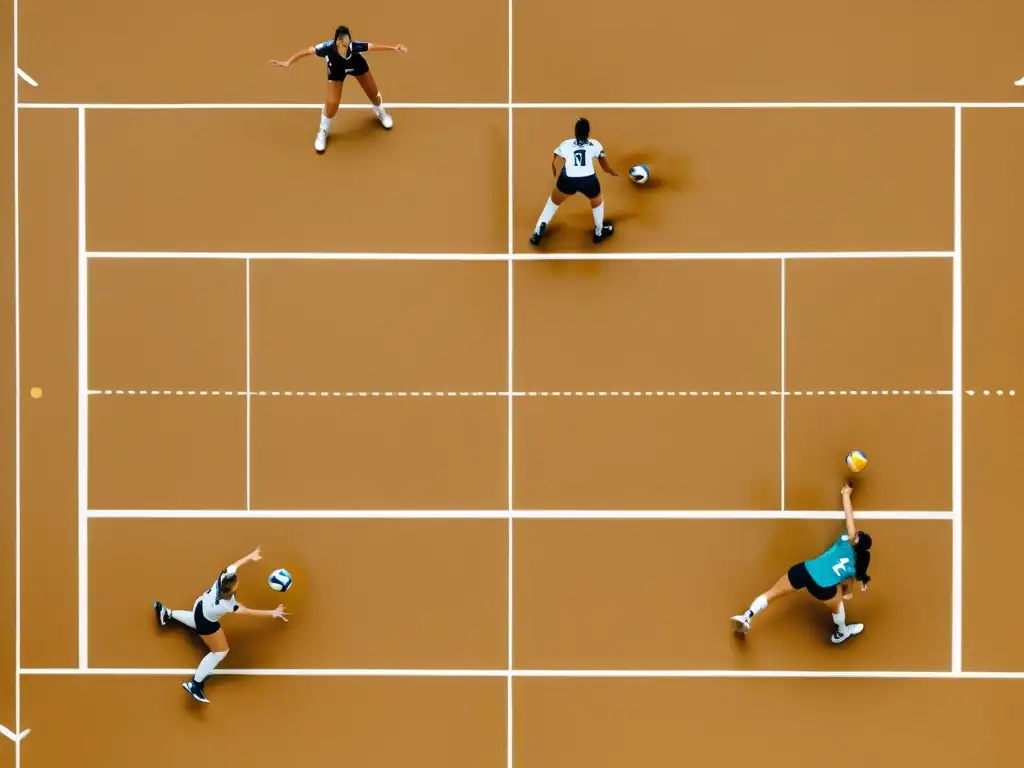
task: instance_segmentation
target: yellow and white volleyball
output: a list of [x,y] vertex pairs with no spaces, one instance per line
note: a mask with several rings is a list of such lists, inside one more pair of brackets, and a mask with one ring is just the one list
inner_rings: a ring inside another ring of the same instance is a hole
[[274,591],[285,592],[292,586],[292,575],[285,569],[279,568],[272,572],[268,579],[269,585]]
[[630,179],[635,183],[641,185],[646,184],[650,177],[648,166],[641,164],[630,167],[629,173]]
[[862,451],[856,450],[848,454],[846,458],[846,463],[848,467],[852,472],[857,473],[866,468],[868,461],[866,456]]

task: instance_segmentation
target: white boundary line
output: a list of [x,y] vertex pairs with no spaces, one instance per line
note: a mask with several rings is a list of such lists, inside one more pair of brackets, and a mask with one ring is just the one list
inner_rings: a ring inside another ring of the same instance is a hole
[[[654,397],[674,399],[718,398],[791,397],[807,398],[818,397],[948,397],[954,394],[953,390],[930,389],[856,390],[828,390],[779,392],[766,390],[756,391],[711,390],[549,391],[510,392],[498,391],[309,391],[275,390],[267,391],[120,389],[89,389],[88,396],[95,397],[282,397],[337,399],[378,399],[497,398],[567,398],[576,397],[637,399]],[[1016,390],[966,390],[961,393],[971,397],[1016,397]]]
[[[512,110],[688,110],[783,109],[885,109],[893,110],[914,109],[951,109],[958,106],[967,109],[1007,109],[1024,108],[1024,102],[957,102],[953,101],[927,102],[767,102],[511,102]],[[77,109],[126,111],[133,110],[321,110],[323,104],[283,103],[106,103],[35,102],[27,101],[16,104],[19,109]],[[509,102],[397,102],[389,105],[389,109],[504,110],[509,109]],[[339,108],[347,110],[361,110],[367,108],[360,104],[342,104]]]
[[85,109],[78,109],[78,116],[78,366],[78,660],[80,669],[88,669],[88,607],[89,603],[88,566],[89,559],[88,532],[89,433],[88,358],[88,276],[89,266],[86,256],[86,128]]
[[[1024,680],[1024,671],[975,671],[955,673],[944,670],[745,670],[686,669],[672,670],[582,670],[515,669],[510,672],[504,668],[479,670],[461,669],[230,669],[214,670],[215,676],[275,677],[396,677],[437,678],[508,678],[601,679],[700,679],[704,678],[849,679],[922,679],[939,680],[962,679],[987,680]],[[189,677],[195,672],[194,668],[94,668],[85,670],[72,668],[32,668],[21,670],[21,674],[31,676],[116,676],[127,677],[162,676]]]
[[[87,304],[80,301],[87,297],[87,258],[225,258],[224,254],[106,254],[85,252],[85,109],[194,109],[299,108],[318,109],[320,105],[21,105],[22,108],[77,108],[79,121],[79,270],[80,274],[79,373],[80,380],[79,443],[80,464],[79,493],[80,502],[79,537],[79,670],[19,670],[19,674],[188,674],[192,670],[88,670],[88,633],[85,621],[88,603],[87,520],[96,517],[192,517],[192,513],[142,511],[137,515],[98,511],[81,512],[87,505],[87,443],[88,439],[87,388]],[[699,670],[687,671],[547,671],[511,670],[511,655],[508,669],[494,672],[496,676],[519,677],[829,677],[948,678],[1021,679],[1024,673],[960,673],[959,627],[961,546],[960,443],[956,438],[962,435],[960,398],[954,398],[954,512],[863,512],[858,515],[865,519],[931,519],[952,520],[954,525],[954,656],[952,673],[930,672],[878,672]],[[956,152],[957,234],[955,252],[865,254],[861,253],[781,254],[637,254],[639,258],[714,259],[782,259],[794,258],[954,258],[954,376],[962,375],[962,324],[960,211],[960,143],[961,109],[959,105],[943,103],[925,104],[867,103],[845,104],[838,103],[782,104],[763,103],[751,104],[614,104],[573,105],[563,104],[508,104],[501,105],[427,104],[393,105],[393,108],[444,108],[451,109],[508,108],[511,120],[512,109],[599,108],[621,109],[635,108],[916,108],[956,106],[957,140]],[[512,518],[558,519],[563,518],[606,519],[610,518],[729,519],[839,519],[840,513],[825,512],[790,513],[758,512],[621,512],[575,513],[565,512],[529,512],[515,513],[510,510],[502,514]],[[364,675],[369,674],[442,676],[491,675],[489,671],[398,670],[226,670],[219,674],[280,675],[294,674],[307,675],[311,674]],[[1024,107],[1022,103],[1004,104],[964,104],[968,108]],[[282,254],[278,258],[338,258],[327,254]],[[341,255],[340,258],[361,258],[383,259],[395,257],[384,254]],[[593,254],[562,255],[562,258],[595,259]],[[481,260],[489,257],[455,255],[449,259]],[[323,513],[323,517],[349,517],[359,513]],[[501,258],[508,259],[510,271],[513,261],[533,257],[516,257],[511,253]],[[631,258],[627,255],[606,254],[602,258],[612,260]],[[276,258],[268,255],[243,255],[247,262],[252,258]],[[383,517],[388,514],[376,511],[368,514],[373,517]],[[210,512],[197,512],[194,517],[210,517]],[[445,260],[442,256],[428,255],[423,258]],[[259,517],[261,513],[241,513],[247,516]],[[293,518],[293,514],[280,514],[280,518]],[[955,379],[954,390],[959,392],[961,387]],[[511,539],[509,566],[511,578]],[[511,700],[508,713],[511,719]],[[15,725],[20,731],[20,721]]]
[[[843,520],[843,511],[809,510],[608,510],[515,510],[502,509],[466,511],[431,510],[144,510],[88,510],[87,519],[130,520],[178,520],[182,519],[221,520],[308,520],[312,519],[333,520],[397,519],[416,520],[431,519],[458,520],[616,520]],[[857,519],[887,521],[951,521],[955,519],[954,511],[858,511]]]
[[[15,664],[14,695],[14,734],[22,734],[21,723],[21,524],[21,390],[20,249],[20,115],[17,108],[19,84],[18,79],[19,67],[19,0],[13,0],[12,53],[14,69],[12,95],[14,100],[12,137],[13,143],[13,258],[14,366],[15,476],[14,480],[15,552],[14,648]],[[17,737],[14,741],[15,768],[21,765],[21,739]]]
[[952,504],[953,511],[952,542],[951,670],[956,673],[962,670],[962,634],[963,628],[962,609],[963,557],[963,479],[962,475],[963,403],[963,353],[962,238],[962,111],[958,106],[954,111],[954,250],[952,284],[953,302],[952,337],[952,388],[957,394],[952,397]]
[[[786,364],[787,360],[786,347],[786,295],[787,291],[786,282],[786,259],[782,258],[780,262],[780,385],[780,392],[786,392]],[[786,396],[779,397],[780,417],[780,509],[785,511],[786,507]]]
[[[151,111],[238,110],[259,111],[282,110],[323,110],[323,104],[275,103],[83,103],[20,102],[17,106],[21,109],[74,109],[128,111]],[[507,110],[510,106],[505,102],[494,103],[490,102],[389,102],[388,109],[475,110]],[[364,111],[369,109],[368,105],[344,103],[338,106],[340,110]]]
[[250,277],[251,267],[251,260],[245,259],[245,339],[246,351],[245,360],[246,400],[245,457],[245,506],[248,511],[251,507],[251,447],[252,443],[251,434],[251,397],[252,393],[251,382],[251,281]]
[[[748,261],[888,259],[953,259],[955,251],[836,251],[784,253],[778,252],[725,253],[575,253],[535,255],[514,253],[513,243],[509,242],[510,252],[498,254],[444,253],[411,254],[399,253],[268,253],[207,252],[88,251],[86,255],[88,259],[166,260],[264,260],[301,261],[306,260],[329,261],[435,261],[442,262],[459,261],[476,262],[489,261],[505,263],[509,260],[533,262],[565,260],[588,261],[656,261],[661,260],[684,261]],[[511,221],[509,239],[513,237]]]
[[[514,553],[514,497],[513,468],[514,398],[509,397],[507,401],[507,515],[507,624],[506,733],[506,768],[514,768],[513,664],[514,652],[513,595],[514,573],[513,557]],[[514,30],[513,0],[508,0],[508,63],[507,105],[508,113],[508,147],[507,192],[508,196],[507,245],[507,351],[508,355],[506,390],[514,391],[514,263],[514,174],[514,113],[512,107],[513,100],[514,48],[513,42]]]

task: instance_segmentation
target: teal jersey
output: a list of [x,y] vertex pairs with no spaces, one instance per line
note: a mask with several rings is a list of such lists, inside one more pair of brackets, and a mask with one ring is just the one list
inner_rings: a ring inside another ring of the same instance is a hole
[[847,534],[842,534],[824,553],[813,559],[805,561],[805,565],[812,579],[822,587],[829,587],[834,586],[855,575],[856,555]]

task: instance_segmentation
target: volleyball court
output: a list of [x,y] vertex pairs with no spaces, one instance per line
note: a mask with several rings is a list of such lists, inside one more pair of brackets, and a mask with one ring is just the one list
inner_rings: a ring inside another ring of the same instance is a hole
[[[311,151],[320,89],[317,73],[250,72],[260,63],[220,52],[239,22],[226,14],[179,15],[181,40],[209,30],[186,60],[144,46],[130,78],[101,46],[64,77],[39,53],[44,7],[21,21],[21,63],[36,83],[19,90],[22,351],[23,399],[18,701],[17,764],[131,764],[143,750],[155,767],[181,759],[165,742],[253,764],[515,766],[666,764],[666,755],[725,766],[738,703],[759,717],[745,727],[756,742],[786,734],[779,760],[812,759],[833,737],[806,730],[806,702],[839,696],[864,717],[858,728],[894,760],[932,744],[935,760],[1005,756],[1011,727],[996,704],[1015,694],[1020,665],[988,584],[1011,582],[994,552],[1012,527],[1005,450],[1019,417],[1012,303],[1013,136],[1020,134],[1014,93],[949,72],[946,87],[918,85],[930,59],[878,41],[892,71],[882,87],[870,73],[829,80],[824,67],[789,78],[786,52],[762,57],[766,72],[700,77],[695,45],[654,46],[641,67],[596,81],[565,65],[564,45],[538,45],[549,25],[578,34],[562,8],[458,6],[478,35],[472,51],[437,53],[447,22],[410,8],[396,20],[345,21],[411,47],[408,58],[371,61],[396,125],[386,134],[350,87],[327,155]],[[853,500],[876,544],[872,589],[846,608],[867,631],[840,650],[827,643],[831,618],[808,600],[772,608],[744,643],[730,636],[728,620],[795,561],[814,555],[839,529],[843,456],[856,448],[870,457]],[[150,601],[185,608],[223,566],[259,544],[265,558],[242,577],[241,601],[258,608],[278,604],[265,579],[278,566],[292,571],[291,622],[225,621],[232,651],[207,688],[212,706],[198,707],[180,690],[204,652],[186,637],[158,632]],[[649,163],[652,185],[604,182],[616,238],[592,249],[585,206],[566,205],[539,255],[527,241],[550,187],[547,158],[581,112],[621,166]],[[267,4],[245,23],[255,58],[322,38],[323,21],[283,19]],[[815,51],[782,8],[763,24]],[[989,45],[990,64],[1005,65],[1007,45]],[[940,753],[932,736],[937,723],[952,736]],[[743,49],[745,32],[736,32],[720,56]],[[702,7],[706,28],[723,22],[719,11]],[[54,584],[53,563],[76,564]]]

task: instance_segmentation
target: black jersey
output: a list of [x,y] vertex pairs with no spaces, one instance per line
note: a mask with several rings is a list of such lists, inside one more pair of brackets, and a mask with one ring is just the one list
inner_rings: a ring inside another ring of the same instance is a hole
[[350,41],[348,56],[343,56],[339,51],[333,39],[318,44],[314,48],[316,55],[326,60],[328,73],[328,77],[332,79],[343,79],[346,74],[363,75],[370,69],[362,54],[368,51],[369,46],[368,42]]

